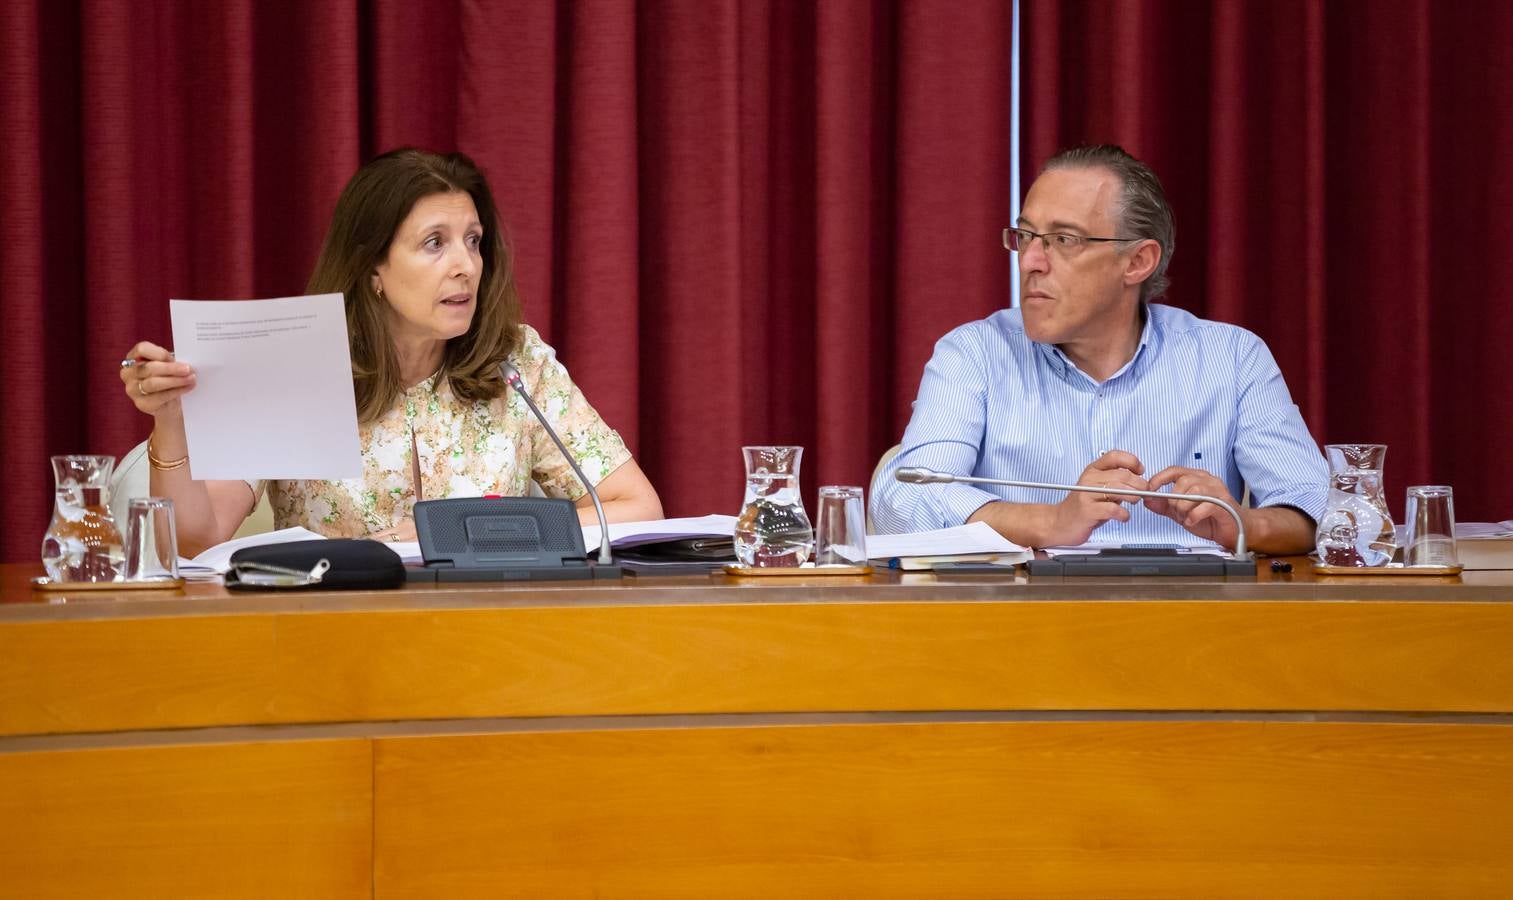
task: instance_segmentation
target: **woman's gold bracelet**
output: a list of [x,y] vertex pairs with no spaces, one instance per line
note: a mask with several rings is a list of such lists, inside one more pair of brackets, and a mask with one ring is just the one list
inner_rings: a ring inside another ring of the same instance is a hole
[[175,460],[162,460],[155,455],[151,442],[149,440],[147,451],[149,462],[152,468],[162,471],[168,471],[177,469],[183,467],[188,463],[189,457],[187,454]]

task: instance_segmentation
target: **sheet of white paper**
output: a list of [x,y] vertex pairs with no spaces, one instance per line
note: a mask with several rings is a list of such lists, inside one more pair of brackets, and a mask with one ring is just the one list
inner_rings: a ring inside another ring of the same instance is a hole
[[[1513,521],[1501,522],[1457,522],[1454,527],[1455,537],[1458,541],[1475,540],[1498,540],[1513,537]],[[1400,547],[1406,543],[1408,526],[1398,522],[1395,526],[1395,539]]]
[[1012,553],[1026,549],[1001,536],[986,523],[975,522],[950,528],[904,534],[884,535],[868,535],[867,540],[868,557],[872,559],[887,559],[897,557],[990,553]]
[[387,544],[401,559],[406,564],[423,562],[423,558],[418,540],[411,542],[393,542]]
[[1513,537],[1513,520],[1493,523],[1469,522],[1459,522],[1455,524],[1455,537],[1459,540],[1492,540]]
[[180,559],[180,568],[191,567],[197,570],[208,570],[223,575],[230,568],[230,557],[238,550],[249,547],[308,540],[323,539],[322,535],[300,527],[292,527],[279,530],[251,535],[214,546],[192,559]]
[[191,472],[195,479],[306,479],[335,480],[360,477],[362,466],[343,301],[340,294],[262,300],[220,301],[170,300],[175,357],[194,366],[198,382],[182,401]]
[[[624,523],[613,523],[609,525],[611,547],[627,547],[662,541],[704,537],[733,537],[736,517],[731,515],[713,514],[701,517],[680,518]],[[585,546],[592,554],[599,546],[601,538],[601,529],[596,525],[583,525]]]

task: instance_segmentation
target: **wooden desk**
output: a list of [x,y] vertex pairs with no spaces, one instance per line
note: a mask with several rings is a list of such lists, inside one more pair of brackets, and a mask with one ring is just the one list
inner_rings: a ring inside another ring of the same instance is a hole
[[1036,582],[919,576],[803,580],[649,579],[604,586],[435,586],[391,592],[237,595],[198,584],[177,595],[83,594],[47,604],[27,590],[28,567],[0,567],[0,896],[639,897],[1502,897],[1513,877],[1513,572],[1476,572],[1459,579],[1314,579],[1300,567],[1293,575],[1227,582],[1175,580]]

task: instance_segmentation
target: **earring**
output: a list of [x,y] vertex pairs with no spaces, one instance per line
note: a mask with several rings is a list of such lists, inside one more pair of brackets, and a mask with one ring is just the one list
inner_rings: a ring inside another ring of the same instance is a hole
[[380,283],[375,286],[375,290],[378,296],[381,297],[383,296],[383,289]]

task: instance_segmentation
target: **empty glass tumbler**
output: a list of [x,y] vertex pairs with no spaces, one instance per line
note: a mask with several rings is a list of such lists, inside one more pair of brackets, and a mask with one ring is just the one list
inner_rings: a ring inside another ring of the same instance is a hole
[[862,488],[857,486],[821,486],[817,495],[816,540],[815,562],[817,566],[860,566],[867,564],[865,507]]
[[735,551],[740,564],[749,567],[797,567],[809,560],[814,550],[814,533],[800,496],[799,479],[802,448],[791,446],[748,446],[742,448],[745,461],[746,477],[744,502],[734,530]]
[[167,498],[148,497],[130,499],[127,516],[125,563],[125,579],[129,581],[159,581],[179,578],[178,557],[173,501]]
[[1411,486],[1406,491],[1404,553],[1404,564],[1410,566],[1453,566],[1458,564],[1453,506],[1453,493],[1451,487],[1440,485]]

